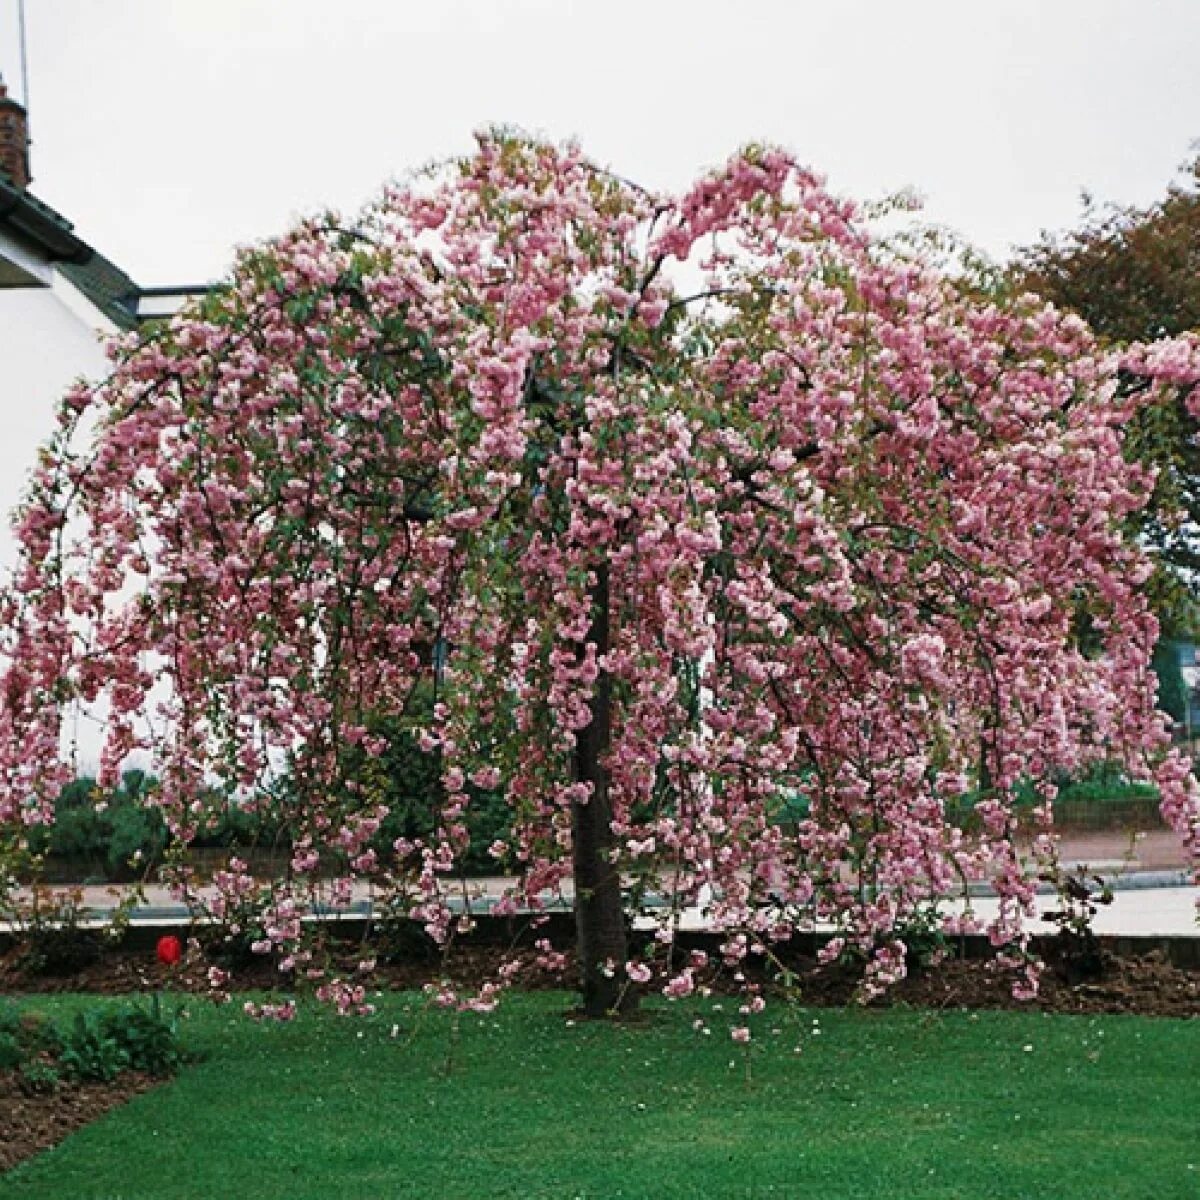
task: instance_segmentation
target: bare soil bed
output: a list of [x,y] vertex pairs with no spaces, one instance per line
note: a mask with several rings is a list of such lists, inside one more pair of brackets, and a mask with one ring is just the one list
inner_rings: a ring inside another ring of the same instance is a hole
[[[1011,978],[984,960],[950,959],[931,969],[915,972],[873,1005],[904,1004],[920,1008],[1026,1009],[1065,1014],[1127,1014],[1156,1017],[1200,1018],[1200,972],[1174,966],[1160,954],[1143,957],[1111,958],[1097,977],[1073,982],[1050,964],[1042,977],[1038,996],[1032,1001],[1019,1001],[1012,996]],[[801,978],[802,1001],[812,1005],[841,1006],[853,1002],[858,976],[838,966],[815,967]]]
[[11,1072],[0,1072],[0,1173],[10,1170],[20,1162],[59,1143],[77,1129],[93,1121],[159,1082],[139,1073],[126,1072],[109,1082],[63,1083],[54,1092],[33,1093],[23,1090],[18,1076]]
[[[988,959],[950,957],[933,967],[912,969],[908,977],[871,1004],[942,1008],[1031,1009],[1055,1013],[1118,1013],[1177,1018],[1200,1017],[1200,970],[1177,967],[1158,952],[1139,957],[1104,954],[1100,973],[1081,980],[1050,954],[1037,998],[1027,1001],[1013,999],[1010,976]],[[169,968],[157,962],[151,954],[118,948],[104,952],[96,961],[69,974],[44,974],[28,971],[19,950],[10,950],[0,961],[0,994],[77,992],[112,995],[168,990],[202,994],[208,992],[207,963],[194,959]],[[502,949],[491,945],[459,944],[444,958],[418,952],[396,961],[381,961],[366,982],[376,990],[418,989],[433,979],[448,979],[461,986],[476,986],[495,977],[501,961],[517,958],[521,965],[514,982],[519,989],[571,988],[575,975],[570,959],[564,972],[550,972],[539,966],[534,951]],[[792,993],[801,1003],[817,1006],[841,1006],[856,1003],[860,972],[850,963],[819,964],[813,957],[789,956],[787,966],[794,974]],[[269,962],[255,960],[232,970],[228,991],[279,990],[281,978]],[[737,985],[727,972],[716,970],[698,981],[721,991],[737,991]],[[757,959],[748,959],[745,970],[758,976],[768,991],[778,990],[776,982]],[[348,951],[341,969],[351,972],[356,955]]]

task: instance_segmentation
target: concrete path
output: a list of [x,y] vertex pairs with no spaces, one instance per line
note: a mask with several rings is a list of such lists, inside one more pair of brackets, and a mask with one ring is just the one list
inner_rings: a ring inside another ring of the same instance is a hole
[[[1197,921],[1200,901],[1200,887],[1194,886],[1127,887],[1115,890],[1113,904],[1100,907],[1092,923],[1096,934],[1145,937],[1200,937],[1200,925]],[[980,896],[972,899],[972,907],[977,916],[985,920],[996,915],[999,901],[993,896]],[[1043,914],[1056,908],[1055,897],[1049,894],[1038,897],[1038,911]],[[1033,933],[1055,933],[1056,927],[1042,919],[1029,924]]]
[[[1186,874],[1176,871],[1128,875],[1115,880],[1113,904],[1100,907],[1092,925],[1098,934],[1155,937],[1200,937],[1200,887],[1188,883]],[[146,904],[134,910],[133,919],[136,924],[176,924],[187,919],[187,912],[160,887],[147,888]],[[95,915],[96,923],[104,923],[106,911],[111,910],[119,899],[119,889],[91,886],[84,889],[84,903]],[[478,913],[486,912],[510,881],[502,879],[472,881],[471,908]],[[969,899],[973,914],[985,921],[996,914],[999,902],[994,895],[983,891]],[[354,904],[346,915],[360,917],[370,914],[370,899],[365,888],[356,894]],[[685,912],[682,924],[685,929],[704,929],[707,920],[699,909]],[[1038,896],[1039,915],[1051,910],[1057,905],[1054,893],[1047,892]],[[1034,933],[1054,933],[1054,925],[1037,919],[1029,925]],[[967,901],[960,900],[947,904],[947,911],[964,911]]]
[[[1115,902],[1099,910],[1094,922],[1096,933],[1133,936],[1169,936],[1200,937],[1200,924],[1197,920],[1200,891],[1187,867],[1177,836],[1162,829],[1139,833],[1124,831],[1066,832],[1060,840],[1060,857],[1064,869],[1095,872],[1112,881]],[[176,923],[187,918],[187,912],[159,885],[145,887],[145,904],[134,913],[136,923]],[[484,912],[513,882],[508,878],[494,877],[467,881],[473,911]],[[80,888],[84,905],[103,921],[105,912],[117,904],[124,889],[111,885],[88,885]],[[997,901],[982,884],[970,901],[973,911],[984,920],[996,913]],[[371,893],[366,885],[355,886],[352,915],[363,916],[369,912]],[[697,929],[705,927],[702,912],[689,912],[684,926]],[[1039,913],[1055,907],[1052,893],[1039,897]],[[1053,926],[1039,920],[1032,925],[1035,932],[1054,932]],[[965,901],[947,907],[961,911]]]

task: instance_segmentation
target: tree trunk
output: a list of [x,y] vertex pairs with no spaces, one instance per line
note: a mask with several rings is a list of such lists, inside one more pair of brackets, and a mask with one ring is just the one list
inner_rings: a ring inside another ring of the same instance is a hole
[[[608,670],[601,669],[590,706],[591,722],[577,733],[575,775],[577,782],[592,784],[588,802],[572,804],[573,858],[577,944],[584,1015],[594,1018],[630,1013],[638,1006],[636,989],[625,973],[627,939],[619,873],[609,856],[614,843],[608,769],[606,762],[612,739],[612,683]],[[591,590],[592,622],[589,637],[600,656],[608,654],[610,615],[608,564],[597,567],[597,582]]]

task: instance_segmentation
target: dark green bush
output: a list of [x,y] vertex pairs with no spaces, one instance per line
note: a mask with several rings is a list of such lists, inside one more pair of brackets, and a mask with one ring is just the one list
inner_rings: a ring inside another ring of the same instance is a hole
[[22,1013],[13,1005],[6,1003],[0,1011],[0,1071],[21,1071],[47,1054],[57,1054],[60,1048],[60,1034],[54,1024],[40,1014]]
[[53,1066],[40,1060],[34,1060],[22,1064],[18,1072],[18,1087],[26,1096],[39,1096],[51,1094],[58,1090],[61,1080],[59,1071]]
[[106,1014],[98,1011],[89,1010],[77,1013],[74,1022],[63,1031],[59,1060],[64,1073],[77,1080],[109,1082],[130,1066],[129,1055],[124,1045],[113,1033]]
[[46,1053],[57,1055],[61,1048],[62,1033],[58,1025],[45,1014],[37,1012],[25,1012],[20,1015],[20,1037],[22,1044],[34,1053]]
[[[141,875],[161,860],[169,835],[161,816],[147,799],[157,782],[140,769],[125,772],[120,787],[108,794],[99,791],[93,778],[83,776],[64,788],[56,803],[54,825],[30,832],[30,851],[69,865],[73,876],[121,880]],[[369,760],[360,749],[348,751],[344,765],[347,778],[370,779],[370,804],[385,803],[391,811],[371,845],[384,864],[392,860],[395,840],[427,838],[434,832],[444,797],[439,754],[421,751],[411,726],[433,705],[431,687],[414,698],[404,718],[381,717],[372,723],[372,732],[387,741],[381,757]],[[215,816],[201,828],[191,844],[195,850],[290,852],[294,832],[290,816],[298,807],[286,778],[274,795],[265,795],[253,807],[212,797]],[[493,873],[498,866],[487,850],[497,840],[508,840],[512,825],[512,810],[501,794],[472,787],[472,802],[467,818],[470,840],[460,864],[469,873]],[[331,854],[328,869],[339,870],[344,866]]]
[[178,1010],[172,1013],[165,1011],[159,996],[155,994],[147,1007],[133,1004],[105,1011],[101,1019],[101,1029],[122,1051],[129,1068],[161,1078],[173,1075],[185,1060],[180,1043],[180,1015]]
[[[393,859],[396,839],[428,838],[434,833],[445,796],[441,775],[442,766],[439,754],[422,750],[410,726],[433,702],[432,689],[423,690],[410,704],[407,722],[383,717],[373,723],[372,732],[386,740],[386,748],[379,758],[368,762],[360,750],[347,755],[346,769],[349,777],[359,773],[370,778],[371,801],[387,804],[389,813],[371,844],[383,863]],[[496,840],[507,840],[511,834],[513,814],[510,806],[501,793],[467,785],[471,803],[465,818],[469,833],[469,844],[458,864],[467,874],[488,874],[497,872],[497,862],[487,851]]]
[[1156,801],[1160,798],[1157,789],[1151,784],[1135,782],[1106,782],[1102,780],[1084,780],[1069,784],[1061,788],[1056,803],[1076,802],[1102,803],[1124,801]]
[[168,833],[161,815],[147,803],[147,795],[156,782],[141,770],[130,770],[124,774],[121,786],[112,793],[101,792],[92,777],[81,777],[65,787],[56,801],[54,824],[30,831],[30,848],[33,852],[81,864],[88,875],[115,880],[126,879],[140,874],[143,869],[159,860],[166,845]]
[[21,1012],[11,1001],[0,1001],[0,1034],[17,1034],[21,1027]]
[[1157,679],[1157,706],[1179,724],[1185,723],[1189,701],[1189,689],[1181,671],[1178,643],[1165,637],[1156,643],[1150,663]]
[[44,1053],[57,1054],[60,1048],[60,1034],[53,1022],[40,1013],[22,1013],[15,1005],[6,1002],[0,1008],[0,1070],[14,1070]]
[[[1053,803],[1056,816],[1068,815],[1078,819],[1080,809],[1089,806],[1098,811],[1111,805],[1119,817],[1121,805],[1145,807],[1153,806],[1160,797],[1154,785],[1130,780],[1119,766],[1109,763],[1097,763],[1079,777],[1060,775],[1055,778],[1058,793]],[[983,793],[975,789],[946,804],[948,819],[960,823],[968,823]],[[1014,805],[1017,811],[1027,810],[1042,802],[1043,798],[1031,780],[1021,780],[1015,788]]]
[[126,1070],[137,1070],[159,1078],[173,1075],[188,1057],[182,1049],[180,1032],[181,1010],[167,1011],[156,994],[145,1004],[133,1003],[79,1011],[72,1021],[62,1026],[37,1013],[20,1013],[12,1004],[0,1007],[0,1070],[17,1072],[19,1086],[27,1092],[55,1090],[60,1075],[79,1081],[110,1081]]
[[198,849],[220,848],[224,849],[277,848],[286,850],[290,846],[291,838],[282,817],[268,801],[252,808],[232,802],[224,806],[213,826],[201,831],[191,844]]
[[9,1071],[17,1069],[27,1057],[16,1034],[5,1031],[0,1031],[0,1071]]

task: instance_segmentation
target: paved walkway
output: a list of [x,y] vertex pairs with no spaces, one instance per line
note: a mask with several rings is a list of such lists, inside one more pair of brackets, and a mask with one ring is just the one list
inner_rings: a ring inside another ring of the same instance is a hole
[[[1097,934],[1139,937],[1200,937],[1200,886],[1178,884],[1176,876],[1168,876],[1169,882],[1145,881],[1147,886],[1117,887],[1112,905],[1100,907],[1093,922]],[[187,918],[187,911],[159,889],[150,889],[147,906],[135,910],[133,920],[138,925],[174,925]],[[983,921],[995,915],[999,903],[993,895],[976,895],[969,900],[973,913]],[[116,898],[109,894],[87,894],[86,901],[102,923],[101,913],[112,907]],[[684,929],[700,930],[705,927],[705,916],[700,910],[686,910],[681,923]],[[1055,907],[1055,897],[1050,893],[1038,897],[1038,911],[1042,915]],[[1051,923],[1038,919],[1029,924],[1033,933],[1053,933],[1056,929]],[[359,898],[347,915],[361,917],[370,911],[365,898]],[[947,903],[947,911],[962,911],[967,903],[963,899]],[[487,898],[472,903],[476,912],[486,911]]]
[[[1197,920],[1200,902],[1200,887],[1194,886],[1123,887],[1115,890],[1112,905],[1100,906],[1092,924],[1096,934],[1138,937],[1200,937],[1200,924]],[[979,917],[985,920],[997,913],[998,902],[994,896],[981,896],[972,899],[972,908]],[[1033,933],[1055,933],[1056,927],[1042,919],[1029,923]],[[1044,913],[1056,907],[1054,895],[1039,896],[1038,913]]]
[[[1140,834],[1111,831],[1066,834],[1061,840],[1060,858],[1067,870],[1085,869],[1103,876],[1114,884],[1114,902],[1099,909],[1093,924],[1097,933],[1134,936],[1200,936],[1200,924],[1197,920],[1200,888],[1187,868],[1177,837],[1168,831],[1158,830]],[[186,917],[186,911],[159,885],[145,887],[145,906],[134,911],[137,923],[172,923]],[[501,876],[471,880],[468,884],[474,908],[481,912],[513,882]],[[111,885],[88,885],[80,888],[84,905],[99,915],[115,906],[124,889]],[[969,901],[974,912],[984,920],[996,912],[998,901],[983,888]],[[354,894],[356,916],[366,913],[371,894],[367,885],[357,885]],[[703,928],[704,916],[698,911],[686,914],[685,927]],[[1044,913],[1054,907],[1054,895],[1047,894],[1039,898],[1039,911]],[[1034,932],[1053,932],[1053,926],[1039,920],[1033,924]],[[960,910],[966,905],[963,900],[948,906]]]

